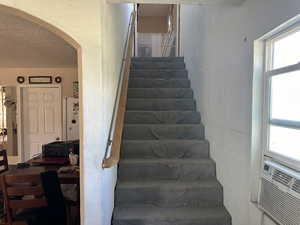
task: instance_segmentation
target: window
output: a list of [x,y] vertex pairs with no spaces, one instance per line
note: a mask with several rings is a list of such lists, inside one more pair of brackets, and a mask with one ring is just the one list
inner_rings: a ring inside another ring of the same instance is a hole
[[266,131],[265,133],[267,142],[265,154],[274,158],[291,163],[297,162],[299,168],[300,156],[300,24],[297,24],[289,29],[274,36],[266,41],[266,59],[265,82],[266,97],[265,112]]

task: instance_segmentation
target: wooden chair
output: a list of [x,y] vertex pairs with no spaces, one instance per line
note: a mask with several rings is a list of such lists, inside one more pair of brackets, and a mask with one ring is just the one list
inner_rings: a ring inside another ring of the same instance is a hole
[[2,157],[2,159],[0,159],[0,174],[8,170],[9,169],[8,167],[8,163],[7,154],[6,150],[1,149],[0,152],[0,157]]
[[[9,169],[8,167],[8,163],[7,154],[6,150],[2,149],[0,149],[0,174],[4,173],[5,172]],[[6,216],[4,210],[5,212],[4,201],[1,186],[0,184],[0,209],[1,213],[0,218],[0,225],[5,225],[6,223]]]
[[47,206],[47,202],[45,198],[43,187],[42,187],[40,175],[12,175],[6,174],[8,175],[2,175],[1,180],[2,178],[2,188],[6,207],[6,211],[7,225],[27,225],[26,220],[18,219],[18,215],[16,215],[16,211],[32,209],[41,209]]

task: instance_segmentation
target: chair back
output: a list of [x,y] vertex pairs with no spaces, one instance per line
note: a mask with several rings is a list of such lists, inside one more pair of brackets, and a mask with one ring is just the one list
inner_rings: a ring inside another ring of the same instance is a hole
[[13,211],[20,209],[27,209],[45,207],[47,206],[47,202],[45,197],[40,175],[38,174],[29,175],[11,174],[5,174],[1,176],[2,182],[2,187],[4,199],[6,207],[6,214],[8,225],[15,225],[20,223],[22,221],[13,221]]
[[0,174],[8,170],[8,163],[7,154],[6,150],[0,149]]

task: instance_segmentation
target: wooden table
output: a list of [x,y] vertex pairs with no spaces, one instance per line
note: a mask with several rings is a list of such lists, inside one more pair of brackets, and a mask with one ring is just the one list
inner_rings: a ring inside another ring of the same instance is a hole
[[[58,171],[58,169],[62,166],[56,166],[50,165],[52,166],[47,165],[41,166],[31,166],[27,168],[17,168],[17,166],[16,165],[13,165],[9,166],[9,170],[3,173],[4,174],[38,174],[42,172],[51,171]],[[61,184],[79,184],[80,179],[78,171],[73,173],[58,173],[58,176]]]

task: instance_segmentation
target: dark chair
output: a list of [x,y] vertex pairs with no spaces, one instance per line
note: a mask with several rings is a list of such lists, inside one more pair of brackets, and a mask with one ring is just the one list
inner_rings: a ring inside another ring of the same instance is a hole
[[[0,175],[8,170],[8,163],[7,154],[6,150],[0,149]],[[6,223],[6,217],[4,211],[4,201],[1,186],[0,184],[0,225],[5,225]]]
[[8,170],[9,169],[8,167],[8,163],[7,154],[6,150],[0,150],[0,157],[3,157],[1,158],[0,159],[0,174]]
[[38,211],[42,211],[48,205],[46,200],[41,182],[40,175],[2,175],[2,187],[6,209],[6,216],[8,225],[27,225],[31,223],[33,224],[42,219],[38,215]]
[[7,225],[66,225],[66,211],[63,197],[60,188],[56,172],[46,172],[39,175],[19,175],[8,174],[2,176],[2,185],[5,203],[7,207],[6,209],[7,217]]

